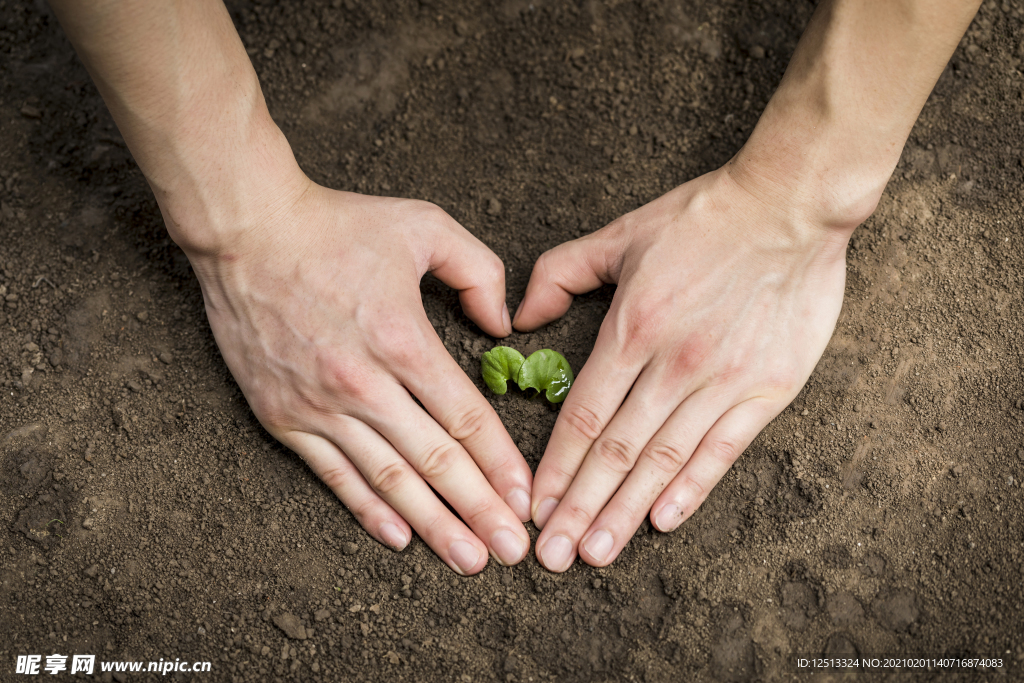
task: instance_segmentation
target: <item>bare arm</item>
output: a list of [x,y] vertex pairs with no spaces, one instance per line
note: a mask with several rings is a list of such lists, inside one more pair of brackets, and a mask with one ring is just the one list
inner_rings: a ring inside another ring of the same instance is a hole
[[807,206],[808,218],[851,231],[871,214],[901,155],[906,139],[944,68],[979,7],[981,0],[827,0],[818,7],[803,35],[780,86],[768,104],[748,142],[728,167],[734,178],[743,185],[776,196],[788,206]]
[[619,285],[593,351],[565,402],[535,479],[532,507],[534,521],[544,528],[537,542],[538,559],[550,570],[565,571],[578,553],[587,563],[601,567],[614,560],[648,513],[655,528],[670,532],[691,515],[752,440],[800,391],[829,341],[843,302],[846,247],[853,230],[873,212],[924,102],[979,5],[979,0],[824,0],[816,10],[782,82],[743,149],[721,169],[683,185],[589,236],[558,246],[539,259],[514,324],[518,329],[531,330],[565,313],[574,296],[612,281]]
[[[488,403],[447,352],[424,315],[418,281],[428,271],[458,290],[466,314],[491,335],[506,336],[512,328],[504,301],[504,269],[500,259],[438,207],[420,201],[367,197],[316,186],[301,172],[285,138],[270,117],[255,74],[227,12],[220,0],[53,0],[54,9],[97,84],[131,150],[154,190],[171,237],[187,252],[202,286],[208,317],[222,354],[256,415],[271,434],[301,455],[374,537],[397,550],[406,547],[414,528],[451,568],[466,575],[481,571],[489,554],[509,565],[526,556],[529,538],[520,520],[529,519],[530,470]],[[455,516],[434,493],[441,494],[462,517]]]
[[168,2],[52,0],[51,4],[94,80],[136,160],[157,196],[172,237],[186,252],[212,253],[246,225],[263,218],[264,207],[251,204],[249,198],[261,195],[275,198],[271,203],[285,202],[305,180],[283,135],[271,119],[255,73],[223,3],[214,1]]

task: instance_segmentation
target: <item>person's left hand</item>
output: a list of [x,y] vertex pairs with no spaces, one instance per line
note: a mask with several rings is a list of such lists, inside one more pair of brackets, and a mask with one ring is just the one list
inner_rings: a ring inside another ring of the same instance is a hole
[[619,285],[592,352],[565,401],[535,477],[532,498],[532,519],[543,529],[536,543],[538,560],[551,571],[568,569],[577,553],[590,565],[605,566],[616,558],[648,513],[656,529],[669,532],[691,515],[761,429],[791,401],[808,378],[831,335],[842,304],[845,276],[845,248],[853,227],[833,224],[817,206],[804,212],[794,196],[772,198],[741,186],[727,169],[721,169],[683,185],[589,236],[556,247],[539,258],[513,326],[530,331],[564,314],[575,296],[610,282]]

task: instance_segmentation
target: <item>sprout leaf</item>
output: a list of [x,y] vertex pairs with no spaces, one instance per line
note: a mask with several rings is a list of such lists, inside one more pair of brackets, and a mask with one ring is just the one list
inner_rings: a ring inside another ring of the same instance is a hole
[[483,379],[487,385],[495,394],[503,395],[507,392],[507,380],[517,381],[525,359],[521,353],[510,347],[498,346],[483,354],[481,361]]
[[518,378],[518,383],[521,389],[533,388],[538,391],[544,391],[548,401],[552,403],[559,403],[563,401],[568,393],[574,378],[571,367],[566,359],[559,353],[549,349],[542,349],[531,354],[522,364]]

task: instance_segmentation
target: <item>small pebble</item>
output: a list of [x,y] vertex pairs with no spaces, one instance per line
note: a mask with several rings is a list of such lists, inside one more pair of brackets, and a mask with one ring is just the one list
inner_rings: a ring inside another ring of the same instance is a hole
[[[82,523],[82,527],[87,530],[93,528],[95,523],[92,518],[86,518]],[[90,576],[94,576],[95,572],[90,575],[90,570],[94,569],[95,565],[94,566],[89,568],[91,569],[86,570],[86,574]]]
[[141,322],[147,322],[149,315],[147,311],[141,311],[136,314],[136,318]]
[[342,547],[344,554],[349,555],[353,555],[357,553],[359,549],[358,545],[352,542],[345,542]]
[[764,48],[759,45],[753,45],[749,50],[749,54],[752,59],[759,60],[765,58],[765,52]]
[[165,364],[171,364],[173,361],[173,355],[166,351],[159,354],[158,359]]
[[500,201],[493,197],[489,199],[487,209],[487,213],[492,216],[496,216],[501,213],[502,207]]

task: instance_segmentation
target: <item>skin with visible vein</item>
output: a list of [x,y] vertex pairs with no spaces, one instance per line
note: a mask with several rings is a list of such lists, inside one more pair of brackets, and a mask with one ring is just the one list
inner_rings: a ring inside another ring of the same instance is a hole
[[531,513],[543,531],[537,541],[537,558],[551,571],[565,571],[577,556],[597,567],[613,562],[647,514],[658,530],[672,531],[693,513],[760,430],[792,400],[808,378],[831,335],[843,302],[846,246],[854,229],[872,213],[926,98],[979,6],[977,0],[826,0],[818,6],[782,82],[744,148],[723,168],[690,182],[584,238],[558,246],[540,257],[513,325],[530,331],[564,314],[574,296],[610,282],[619,285],[592,352],[562,408],[535,479]]
[[458,290],[465,313],[490,335],[504,337],[512,330],[504,299],[504,269],[500,259],[442,210],[423,201],[371,197],[319,187],[300,170],[286,140],[269,116],[256,76],[224,5],[216,0],[54,0],[51,4],[97,84],[135,158],[154,191],[170,235],[186,253],[201,284],[208,317],[222,355],[257,417],[270,433],[305,459],[373,537],[396,550],[406,547],[414,529],[453,570],[467,575],[481,571],[489,554],[504,564],[518,563],[527,553],[531,472],[490,405],[444,348],[423,311],[418,281],[427,271]]

